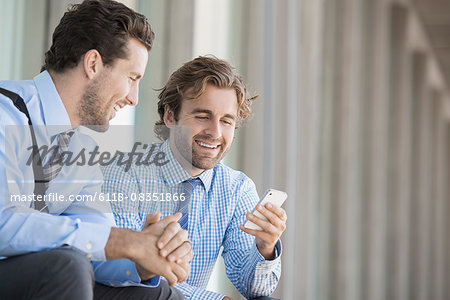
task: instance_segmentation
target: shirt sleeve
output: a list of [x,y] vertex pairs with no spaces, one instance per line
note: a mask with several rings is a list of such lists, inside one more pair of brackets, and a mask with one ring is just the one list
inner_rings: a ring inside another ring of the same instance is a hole
[[254,237],[242,231],[239,227],[240,224],[244,224],[246,220],[245,214],[253,209],[258,202],[259,198],[254,183],[247,177],[243,174],[243,178],[236,190],[234,197],[238,197],[237,204],[231,221],[226,231],[223,244],[224,248],[222,255],[224,259],[227,276],[239,291],[243,295],[247,298],[262,296],[269,296],[276,289],[281,273],[281,243],[278,241],[276,245],[276,259],[268,261],[260,254],[256,246]]
[[[11,113],[8,120],[4,119],[5,114],[1,112],[0,123],[0,256],[6,257],[68,245],[74,246],[84,252],[90,260],[105,260],[104,250],[113,222],[112,216],[80,203],[69,204],[72,208],[84,207],[81,211],[70,213],[52,214],[40,213],[30,207],[34,186],[34,177],[32,167],[25,164],[28,158],[26,145],[32,145],[28,126],[14,126],[14,130],[20,131],[6,134],[7,123],[19,124],[26,121]],[[91,187],[100,190],[99,183]],[[15,116],[18,120],[10,120]]]
[[135,263],[127,259],[116,259],[118,260],[113,260],[101,262],[92,262],[94,270],[95,278],[96,282],[102,283],[102,284],[114,287],[138,286],[147,287],[155,287],[159,285],[160,280],[160,276],[154,277],[148,281],[142,282],[140,277],[136,269]]
[[224,295],[222,295],[218,293],[206,290],[206,289],[193,286],[185,282],[181,283],[179,283],[174,286],[181,291],[188,300],[219,300],[224,298]]

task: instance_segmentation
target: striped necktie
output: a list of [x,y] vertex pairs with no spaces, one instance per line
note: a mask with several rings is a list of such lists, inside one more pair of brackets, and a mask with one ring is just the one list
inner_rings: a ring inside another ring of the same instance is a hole
[[185,199],[184,201],[180,201],[178,207],[178,211],[182,213],[182,216],[178,222],[183,229],[187,229],[188,221],[189,209],[189,205],[192,199],[192,195],[196,187],[200,182],[200,178],[193,178],[188,180],[187,180],[182,183],[184,192],[185,194]]
[[[62,168],[64,164],[64,156],[68,149],[69,143],[74,131],[70,130],[59,134],[56,137],[57,144],[52,151],[47,154],[49,156],[48,159],[44,158],[41,159],[44,160],[45,159],[45,163],[43,166],[43,181],[45,186],[45,190],[47,190],[50,182],[52,180],[58,175]],[[48,212],[47,206],[44,201],[34,201],[34,209],[41,211]]]

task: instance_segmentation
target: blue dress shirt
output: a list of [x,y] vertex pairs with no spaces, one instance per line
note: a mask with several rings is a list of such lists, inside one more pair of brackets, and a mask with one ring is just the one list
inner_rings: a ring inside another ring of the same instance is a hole
[[[46,202],[50,213],[40,213],[30,208],[32,198],[25,197],[34,193],[34,176],[32,167],[26,164],[31,152],[28,149],[32,144],[27,117],[15,107],[10,99],[0,94],[0,259],[11,256],[50,249],[66,245],[81,249],[93,263],[97,281],[112,285],[141,285],[134,263],[128,260],[119,260],[104,262],[105,258],[104,248],[108,239],[111,228],[115,223],[109,205],[98,201],[77,201],[74,196],[89,196],[100,192],[103,176],[98,166],[76,165],[64,166],[56,178],[50,182],[46,195],[62,195],[63,200]],[[54,144],[56,135],[71,128],[70,119],[49,73],[45,71],[28,81],[0,81],[0,87],[16,93],[22,97],[30,114],[35,129],[38,146]],[[69,152],[78,153],[83,148],[88,152],[96,146],[95,140],[76,130],[69,144]],[[15,201],[17,195],[25,196],[22,201]],[[158,283],[158,277],[152,284]]]
[[[222,246],[227,276],[237,289],[246,297],[268,296],[275,290],[281,273],[281,245],[279,241],[276,246],[276,259],[267,262],[258,251],[253,237],[240,230],[239,225],[245,222],[245,214],[255,207],[259,199],[254,183],[244,174],[220,163],[212,169],[204,171],[199,177],[202,182],[193,189],[188,221],[188,233],[193,245],[194,256],[191,262],[191,271],[187,281],[176,285],[188,299],[223,299],[221,295],[205,289]],[[105,181],[103,191],[110,194],[112,208],[118,226],[140,231],[148,213],[162,212],[162,217],[175,213],[183,191],[182,182],[191,177],[172,155],[168,141],[149,145],[145,156],[155,144],[157,151],[153,151],[153,155],[164,154],[163,164],[139,164],[135,161],[127,171],[123,165],[112,164],[104,168]]]

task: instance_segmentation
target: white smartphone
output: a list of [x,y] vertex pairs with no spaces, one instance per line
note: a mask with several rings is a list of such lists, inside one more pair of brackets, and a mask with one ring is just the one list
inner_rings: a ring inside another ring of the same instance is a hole
[[[266,203],[270,203],[280,208],[288,196],[285,192],[273,189],[268,189],[264,194],[262,198],[258,203],[264,206]],[[260,230],[264,230],[259,226],[249,220],[247,220],[247,222],[243,226],[249,229]],[[252,212],[254,215],[262,219],[266,220],[268,219],[264,216],[258,211],[257,212],[256,207]]]

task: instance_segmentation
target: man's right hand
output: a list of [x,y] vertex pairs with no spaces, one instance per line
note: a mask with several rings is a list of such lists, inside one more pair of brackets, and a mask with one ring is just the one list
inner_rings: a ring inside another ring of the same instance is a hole
[[167,258],[170,261],[176,261],[179,263],[192,260],[193,256],[192,247],[191,243],[188,238],[188,232],[180,227],[178,222],[181,217],[181,213],[176,213],[175,215],[169,216],[159,221],[160,213],[155,214],[157,215],[151,214],[147,215],[146,221],[143,227],[143,230],[151,226],[150,230],[159,236],[157,243],[157,245],[160,250],[160,255]]
[[[168,281],[170,285],[186,280],[190,270],[189,262],[193,255],[190,243],[187,239],[187,234],[180,232],[183,229],[173,230],[178,227],[172,223],[177,222],[182,214],[178,214],[159,220],[159,214],[148,218],[141,232],[117,228],[112,228],[108,241],[105,247],[105,254],[107,259],[128,258],[136,263],[136,267],[141,279],[146,280],[158,275],[164,276]],[[156,246],[161,237],[166,235],[172,237],[171,242],[174,237],[180,242],[176,249],[186,249],[179,252],[185,254],[175,261],[170,261],[160,255],[161,249]],[[178,239],[184,235],[185,239]],[[166,232],[170,230],[170,234]]]
[[151,214],[147,216],[146,221],[142,229],[143,233],[155,235],[159,238],[155,243],[158,247],[160,256],[159,259],[162,257],[164,261],[162,264],[167,265],[169,259],[169,267],[162,270],[170,278],[163,274],[148,272],[145,267],[137,263],[137,269],[141,278],[149,279],[157,275],[163,275],[172,286],[177,282],[182,282],[186,280],[190,271],[190,265],[189,263],[193,256],[191,244],[188,238],[188,233],[179,226],[178,221],[181,217],[181,213],[166,217],[160,221],[160,212],[155,215]]

